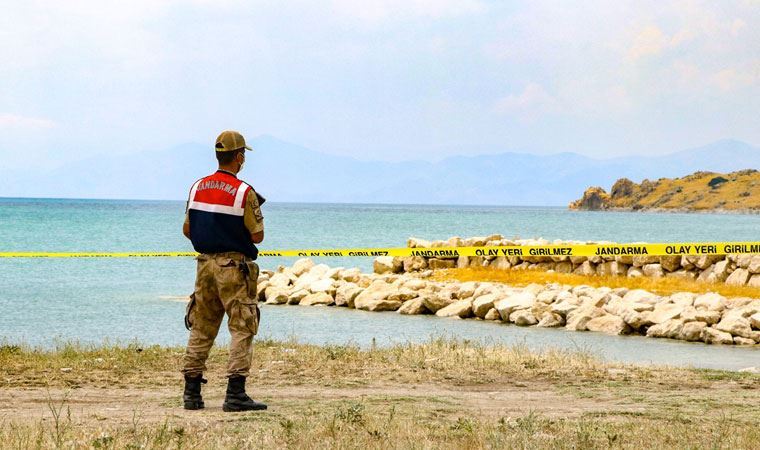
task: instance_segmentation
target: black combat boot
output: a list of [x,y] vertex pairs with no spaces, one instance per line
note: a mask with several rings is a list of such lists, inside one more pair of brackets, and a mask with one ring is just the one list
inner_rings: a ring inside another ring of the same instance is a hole
[[245,382],[246,378],[241,376],[237,376],[228,378],[228,383],[225,400],[223,406],[223,411],[228,412],[234,412],[258,410],[267,410],[267,405],[253,400],[245,393]]
[[185,375],[185,385],[183,397],[184,405],[184,409],[189,410],[196,410],[203,409],[205,406],[201,394],[201,385],[207,383],[207,380],[202,378],[202,375],[191,377]]

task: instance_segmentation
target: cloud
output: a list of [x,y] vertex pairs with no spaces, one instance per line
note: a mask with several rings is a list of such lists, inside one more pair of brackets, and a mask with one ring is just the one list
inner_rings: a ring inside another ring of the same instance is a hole
[[482,12],[487,8],[480,0],[364,0],[359,2],[352,0],[332,0],[332,7],[337,13],[346,17],[366,22],[375,23],[395,19],[426,18],[438,19]]
[[735,68],[729,68],[718,71],[713,78],[714,83],[720,90],[725,92],[753,85],[760,81],[760,59],[754,65],[754,67],[750,67],[746,70],[743,70]]
[[6,113],[0,114],[0,128],[7,129],[47,129],[54,128],[57,124],[51,120],[43,118],[29,117]]
[[554,113],[560,110],[559,103],[555,97],[551,95],[540,85],[536,83],[528,83],[519,94],[510,94],[498,100],[495,106],[495,110],[500,113],[511,114],[515,114],[526,120],[535,120],[538,116],[549,113]]
[[690,41],[695,37],[695,33],[688,29],[683,29],[670,36],[666,34],[658,27],[653,25],[649,25],[640,30],[634,38],[627,55],[629,59],[634,60],[650,56],[656,56],[661,54],[667,50],[674,49]]

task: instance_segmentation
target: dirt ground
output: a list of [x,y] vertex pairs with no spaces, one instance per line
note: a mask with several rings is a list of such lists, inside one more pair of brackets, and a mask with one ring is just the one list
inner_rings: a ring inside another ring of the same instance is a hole
[[49,352],[0,347],[0,447],[23,448],[309,448],[504,448],[644,448],[755,448],[760,439],[760,374],[607,364],[583,354],[556,353],[536,354],[523,348],[485,347],[478,344],[440,341],[425,344],[366,350],[350,347],[322,347],[263,341],[256,346],[257,361],[247,387],[251,396],[270,405],[267,412],[225,413],[221,410],[226,382],[224,375],[226,349],[214,350],[209,362],[208,384],[204,386],[205,411],[185,411],[182,407],[181,348],[67,348]]
[[[283,386],[260,384],[249,387],[249,393],[269,404],[269,410],[258,414],[284,414],[295,412],[304,405],[314,405],[353,401],[414,403],[425,409],[437,410],[439,414],[474,415],[496,418],[507,416],[520,416],[533,412],[549,417],[576,417],[586,414],[605,413],[612,410],[622,412],[640,412],[644,410],[641,405],[619,398],[578,398],[569,394],[559,392],[550,384],[539,382],[527,383],[464,386],[450,386],[433,384],[375,383],[360,387],[331,388],[317,385]],[[221,407],[224,397],[223,380],[215,380],[211,387],[204,386],[204,400],[207,408],[202,411],[185,411],[181,406],[181,383],[178,378],[177,385],[135,389],[113,389],[84,386],[76,389],[46,388],[18,388],[0,390],[0,417],[12,422],[33,422],[52,419],[51,407],[63,405],[69,408],[75,421],[99,421],[117,424],[132,424],[137,413],[142,423],[162,422],[168,417],[189,421],[223,421],[236,415],[222,412]]]

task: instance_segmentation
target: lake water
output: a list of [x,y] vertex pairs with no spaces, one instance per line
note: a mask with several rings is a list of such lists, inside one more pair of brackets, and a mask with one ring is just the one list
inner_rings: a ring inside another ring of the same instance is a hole
[[[591,240],[667,242],[680,241],[759,241],[760,215],[581,212],[552,208],[392,205],[278,204],[270,201],[261,208],[265,216],[266,239],[262,249],[404,246],[409,235],[433,240],[499,233],[507,237]],[[138,341],[147,344],[184,345],[187,335],[182,323],[184,304],[176,299],[191,293],[194,279],[193,258],[139,259],[0,259],[0,341],[50,347],[63,340],[87,343]],[[757,349],[714,347],[691,343],[519,327],[471,320],[460,321],[421,316],[404,317],[394,313],[371,313],[337,308],[265,306],[261,336],[315,343],[352,343],[363,345],[425,340],[440,335],[490,342],[523,343],[536,349],[551,347],[589,350],[611,360],[676,364],[735,369],[760,365],[760,353]],[[184,202],[23,199],[0,199],[0,251],[189,251],[193,249],[181,233]],[[371,258],[318,258],[329,265],[371,269]],[[290,258],[260,258],[262,269],[294,262]],[[222,331],[219,343],[227,342],[228,334]]]

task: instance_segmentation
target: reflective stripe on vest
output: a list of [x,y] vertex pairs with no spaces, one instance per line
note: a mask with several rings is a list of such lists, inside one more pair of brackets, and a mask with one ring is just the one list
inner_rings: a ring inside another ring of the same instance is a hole
[[[197,181],[192,187],[189,197],[190,201],[188,208],[202,211],[240,216],[244,216],[245,202],[245,198],[250,186],[240,180],[235,179],[231,176],[225,174],[225,180],[220,180],[215,174]],[[234,198],[230,192],[216,186],[226,187],[224,185],[231,186],[234,191]],[[199,185],[201,188],[200,194],[198,193]]]

